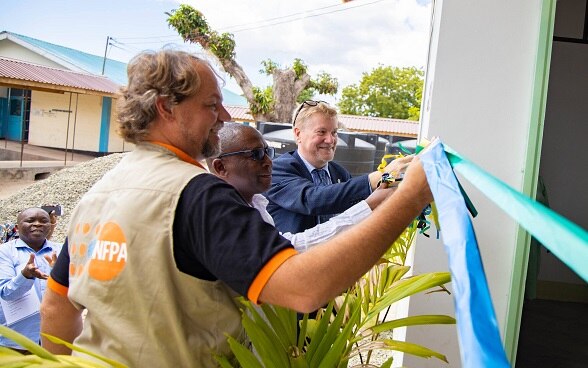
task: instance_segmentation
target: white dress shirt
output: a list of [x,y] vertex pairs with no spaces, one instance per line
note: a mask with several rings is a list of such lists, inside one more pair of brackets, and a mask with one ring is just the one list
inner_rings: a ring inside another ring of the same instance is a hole
[[[281,234],[292,243],[297,251],[302,253],[312,246],[316,245],[325,241],[342,231],[353,225],[358,223],[370,215],[372,211],[366,201],[362,200],[342,213],[330,219],[327,222],[319,224],[314,227],[299,233],[294,234],[290,233]],[[275,226],[273,218],[266,209],[268,201],[262,194],[255,194],[252,199],[252,207],[258,210],[265,222]]]

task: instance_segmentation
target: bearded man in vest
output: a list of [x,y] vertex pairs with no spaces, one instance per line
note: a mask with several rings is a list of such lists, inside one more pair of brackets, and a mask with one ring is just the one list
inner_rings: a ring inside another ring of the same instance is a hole
[[[214,354],[229,355],[230,351],[225,334],[243,338],[240,313],[234,297],[241,294],[255,303],[272,303],[303,312],[315,310],[351,285],[375,264],[388,247],[432,199],[419,159],[413,160],[402,185],[369,218],[319,246],[301,254],[226,182],[207,171],[201,164],[204,159],[219,154],[218,130],[232,118],[223,106],[218,76],[206,61],[183,51],[166,49],[156,52],[142,52],[128,64],[128,85],[122,88],[118,101],[119,134],[136,146],[83,197],[72,214],[69,231],[69,290],[51,277],[42,307],[42,332],[66,339],[75,339],[73,344],[133,367],[217,367]],[[87,313],[82,328],[80,313],[85,309]]]

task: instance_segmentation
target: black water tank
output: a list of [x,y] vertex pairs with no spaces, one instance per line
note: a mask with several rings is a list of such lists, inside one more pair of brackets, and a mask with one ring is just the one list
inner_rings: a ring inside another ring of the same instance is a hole
[[275,129],[277,130],[272,130],[268,133],[263,134],[263,137],[268,144],[268,146],[275,148],[275,157],[287,152],[295,150],[297,146],[294,139],[293,133],[291,129]]
[[[334,160],[346,168],[350,172],[352,176],[357,176],[369,173],[373,171],[373,166],[376,148],[377,136],[372,134],[338,131],[338,142]],[[369,141],[374,142],[374,144],[367,142]]]
[[287,130],[285,129],[292,131],[292,125],[290,124],[285,123],[263,122],[257,122],[257,130],[263,135],[274,131],[281,130]]
[[381,136],[378,136],[378,140],[377,141],[375,154],[373,171],[377,170],[377,169],[380,164],[383,157],[386,153],[386,146],[389,142],[389,140],[388,139]]

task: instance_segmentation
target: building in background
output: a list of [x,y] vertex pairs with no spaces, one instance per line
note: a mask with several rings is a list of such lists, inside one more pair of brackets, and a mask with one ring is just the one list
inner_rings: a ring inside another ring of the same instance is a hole
[[[14,33],[3,31],[0,35],[0,138],[39,146],[100,154],[124,151],[130,148],[115,132],[115,121],[114,100],[117,89],[127,82],[126,63],[113,60]],[[243,97],[223,88],[223,96],[226,103],[233,105],[246,105],[246,101]]]

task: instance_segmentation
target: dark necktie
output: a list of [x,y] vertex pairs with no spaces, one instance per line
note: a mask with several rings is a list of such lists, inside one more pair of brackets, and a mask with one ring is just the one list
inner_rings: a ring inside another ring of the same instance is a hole
[[331,185],[330,177],[329,179],[327,172],[323,169],[314,169],[312,172],[313,181],[316,185],[321,186]]
[[[327,172],[323,169],[314,169],[311,173],[313,180],[314,183],[318,186],[326,186],[332,184]],[[318,223],[323,223],[329,220],[332,216],[333,215],[319,215],[318,218]]]

